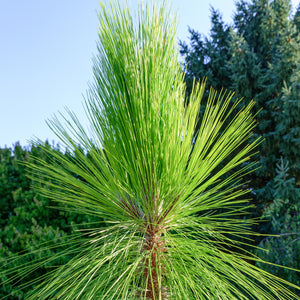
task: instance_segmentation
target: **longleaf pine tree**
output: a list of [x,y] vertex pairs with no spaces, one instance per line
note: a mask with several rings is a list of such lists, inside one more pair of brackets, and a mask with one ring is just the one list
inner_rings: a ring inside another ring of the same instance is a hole
[[[94,62],[94,74],[95,80],[85,104],[87,114],[91,123],[90,132],[87,132],[73,113],[62,119],[54,118],[48,124],[73,155],[64,155],[45,147],[45,151],[53,163],[35,157],[30,165],[33,178],[42,184],[41,193],[54,201],[66,204],[66,209],[100,218],[93,227],[74,233],[65,244],[61,253],[30,262],[21,269],[11,269],[7,274],[10,281],[28,275],[41,265],[56,261],[58,266],[52,268],[39,280],[27,281],[35,287],[27,299],[156,299],[294,299],[298,298],[287,288],[288,283],[256,267],[253,262],[261,259],[244,252],[241,237],[250,235],[249,225],[255,221],[246,219],[245,204],[248,191],[243,189],[242,176],[255,167],[249,161],[259,140],[247,143],[255,125],[255,116],[251,115],[254,101],[241,108],[238,101],[231,102],[232,95],[210,91],[204,114],[199,119],[199,111],[202,97],[206,90],[205,83],[194,83],[190,98],[186,102],[184,78],[179,60],[176,44],[176,20],[165,5],[158,6],[140,5],[135,18],[130,13],[129,8],[115,1],[107,5],[101,3],[98,54]],[[61,257],[70,259],[66,264],[58,265]]]

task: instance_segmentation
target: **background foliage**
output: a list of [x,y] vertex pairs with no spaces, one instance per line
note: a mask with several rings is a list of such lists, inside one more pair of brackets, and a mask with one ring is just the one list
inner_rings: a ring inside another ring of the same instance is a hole
[[[300,185],[300,52],[300,29],[299,24],[300,6],[294,15],[291,14],[291,5],[289,0],[256,0],[246,1],[242,0],[237,2],[232,24],[225,24],[219,11],[212,8],[211,15],[212,26],[209,37],[205,37],[194,29],[190,29],[190,43],[181,42],[180,49],[184,59],[187,71],[186,82],[189,90],[194,79],[207,77],[209,84],[218,89],[224,88],[235,91],[238,97],[244,97],[244,103],[248,103],[253,98],[257,103],[255,111],[260,111],[257,117],[259,124],[255,130],[254,136],[261,135],[265,140],[260,146],[259,159],[261,167],[253,174],[249,176],[250,186],[257,209],[253,212],[253,216],[269,220],[261,224],[255,229],[263,233],[269,232],[278,235],[278,237],[256,239],[256,243],[269,252],[257,251],[268,261],[294,268],[300,268],[300,217],[299,213],[300,201],[299,191]],[[260,266],[299,285],[300,281],[299,273],[279,269],[266,265]]]
[[[82,215],[74,214],[66,210],[64,211],[50,208],[50,200],[37,193],[38,183],[28,178],[28,171],[23,164],[30,160],[30,154],[38,158],[48,160],[43,149],[39,147],[23,148],[18,143],[12,148],[8,148],[0,149],[0,222],[1,226],[0,235],[0,262],[5,261],[20,252],[25,253],[32,253],[31,257],[27,257],[15,263],[16,267],[42,257],[47,257],[62,249],[48,249],[48,253],[40,251],[40,245],[44,243],[51,243],[48,245],[54,245],[66,241],[66,235],[75,231],[79,226],[74,224],[82,224],[93,221],[91,217]],[[23,299],[29,288],[21,289],[21,284],[26,284],[27,278],[15,285],[10,284],[0,285],[0,298],[11,294],[10,299]],[[52,264],[46,264],[36,270],[32,276],[36,278],[46,273]],[[60,152],[59,147],[52,147],[55,151]],[[71,257],[64,257],[65,263]],[[1,281],[5,279],[5,275],[2,275]],[[51,147],[47,142],[46,147]],[[68,156],[68,152],[63,155]],[[49,189],[51,183],[49,180]]]

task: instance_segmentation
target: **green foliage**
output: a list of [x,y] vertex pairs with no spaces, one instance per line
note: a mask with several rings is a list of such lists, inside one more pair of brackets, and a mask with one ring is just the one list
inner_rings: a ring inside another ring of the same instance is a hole
[[1,197],[0,208],[0,226],[2,227],[6,225],[9,216],[17,205],[17,202],[12,201],[13,197],[13,192],[17,190],[23,188],[28,187],[29,182],[25,175],[24,166],[17,162],[26,160],[28,153],[22,149],[20,145],[16,144],[14,148],[14,153],[12,153],[12,150],[7,148],[1,149],[0,154],[0,193]]
[[202,38],[201,34],[192,29],[189,29],[191,35],[190,39],[191,43],[190,49],[187,44],[183,42],[180,42],[180,54],[185,55],[186,71],[186,75],[185,79],[187,86],[187,92],[191,92],[194,80],[198,81],[201,78],[207,78],[207,82],[208,86],[213,86],[215,89],[220,90],[224,87],[229,86],[231,83],[228,70],[227,61],[230,57],[228,49],[228,44],[230,29],[223,21],[220,12],[212,8],[212,14],[211,18],[212,26],[209,38]]
[[[177,54],[175,29],[176,23],[164,5],[160,7],[140,6],[136,19],[131,16],[127,6],[121,7],[116,0],[107,8],[101,3],[98,54],[95,60],[94,74],[95,80],[86,103],[86,110],[91,123],[91,135],[87,134],[75,115],[71,112],[62,122],[56,117],[48,124],[69,150],[69,154],[64,154],[40,142],[37,147],[43,152],[43,156],[33,155],[32,161],[27,164],[31,171],[31,178],[44,199],[52,199],[64,211],[73,211],[96,219],[95,226],[70,234],[67,239],[57,231],[53,233],[51,242],[47,242],[45,246],[8,260],[8,268],[0,273],[8,278],[4,285],[25,276],[29,280],[25,283],[35,289],[27,295],[28,299],[223,299],[294,299],[298,297],[286,287],[288,283],[254,266],[253,262],[262,260],[242,250],[247,241],[239,242],[243,238],[254,234],[249,228],[256,220],[246,218],[246,195],[249,191],[244,188],[242,177],[256,166],[250,160],[260,139],[249,141],[256,123],[252,113],[254,101],[244,106],[238,101],[233,102],[231,94],[218,93],[211,89],[207,98],[205,109],[199,119],[199,111],[206,88],[205,83],[194,84],[187,105],[185,98],[186,90]],[[50,270],[39,278],[29,278],[42,266]],[[44,230],[35,224],[33,232]],[[30,257],[30,262],[22,262]],[[108,227],[103,226],[103,219]]]
[[[54,255],[58,250],[50,247],[67,241],[66,236],[72,232],[79,226],[74,225],[92,221],[85,216],[79,216],[66,211],[59,211],[50,207],[50,200],[42,196],[37,193],[38,182],[30,180],[25,165],[30,159],[31,154],[50,163],[45,152],[41,147],[31,147],[31,149],[24,149],[17,143],[13,149],[8,148],[0,149],[1,162],[0,165],[1,174],[0,178],[1,182],[0,186],[1,190],[1,209],[0,254],[0,260],[2,264],[12,259],[14,260],[9,268],[17,268],[17,273],[22,274],[21,267],[36,259],[43,258]],[[4,297],[10,295],[10,299],[23,299],[33,287],[21,288],[23,284],[25,286],[29,278],[25,277],[18,282],[12,282],[0,285],[0,297]],[[30,279],[37,278],[45,274],[54,263],[46,263],[35,269]],[[7,277],[6,267],[3,265],[0,279],[3,283]],[[46,251],[41,250],[41,245],[47,243],[49,247]],[[15,259],[18,253],[23,253],[23,257],[18,260]],[[64,263],[69,259],[65,256],[60,263]],[[47,144],[45,144],[45,149],[52,148]],[[52,147],[53,151],[59,152],[59,150]]]
[[[274,190],[273,192],[274,202],[266,209],[264,213],[270,220],[273,233],[278,236],[264,238],[260,243],[261,247],[268,251],[257,251],[260,257],[275,264],[280,264],[284,263],[284,265],[294,269],[300,269],[300,213],[299,208],[300,188],[297,187],[295,183],[295,178],[289,176],[289,169],[288,162],[282,159],[277,165]],[[289,281],[294,282],[298,285],[300,285],[300,277],[298,272],[287,269],[280,269],[270,265],[266,267],[266,269],[273,274],[280,276],[284,275]]]
[[[259,146],[259,157],[260,167],[253,174],[249,174],[249,187],[253,192],[254,199],[257,209],[253,212],[253,216],[260,217],[265,216],[269,206],[279,205],[276,194],[277,178],[276,166],[280,161],[281,157],[289,163],[289,174],[294,180],[294,186],[289,186],[291,195],[294,189],[299,189],[300,181],[300,165],[299,161],[300,153],[300,99],[299,86],[300,78],[299,7],[294,17],[291,14],[290,0],[256,0],[246,1],[242,0],[237,2],[232,26],[223,23],[221,16],[218,21],[213,10],[212,16],[213,28],[209,38],[204,38],[194,30],[191,30],[190,45],[182,43],[181,52],[184,56],[187,70],[187,87],[190,88],[189,82],[193,79],[203,78],[208,75],[208,82],[216,86],[216,82],[222,82],[224,88],[235,91],[238,97],[244,97],[243,104],[247,105],[253,98],[257,103],[253,112],[259,112],[257,116],[258,124],[254,131],[253,139],[260,135],[265,139]],[[295,217],[288,206],[284,206],[281,214],[290,216],[279,220],[282,227],[289,227],[289,221]],[[273,223],[265,222],[256,227],[261,233],[276,232]],[[296,259],[294,255],[286,257],[274,252],[278,256],[277,263],[289,266],[292,259]],[[215,66],[219,67],[219,61],[223,58],[222,70],[226,72],[221,75],[214,71],[215,57],[209,53],[220,53]],[[288,253],[297,252],[297,243],[287,243]],[[294,276],[287,275],[289,271],[285,271],[284,278],[297,281]],[[216,41],[223,41],[222,44],[207,42],[211,40]],[[226,83],[223,78],[230,78]],[[295,205],[299,206],[299,198]],[[260,238],[254,243],[259,244]],[[296,266],[297,261],[291,264]],[[215,25],[216,19],[219,25]]]

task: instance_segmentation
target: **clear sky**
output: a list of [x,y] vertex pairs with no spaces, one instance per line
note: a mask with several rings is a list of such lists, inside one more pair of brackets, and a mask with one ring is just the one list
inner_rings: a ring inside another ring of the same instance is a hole
[[[88,82],[92,82],[92,57],[96,53],[97,29],[98,25],[97,12],[99,5],[98,0],[0,0],[0,147],[10,146],[19,140],[24,147],[35,136],[43,140],[58,141],[44,122],[59,111],[64,113],[64,107],[68,107],[84,120],[84,114],[82,105],[88,86]],[[188,26],[206,35],[210,32],[210,5],[222,12],[224,20],[228,23],[231,21],[235,7],[234,0],[173,0],[173,7],[179,11],[178,39],[187,40],[188,34]],[[292,4],[297,5],[300,0],[294,0]],[[133,7],[138,0],[131,0]]]

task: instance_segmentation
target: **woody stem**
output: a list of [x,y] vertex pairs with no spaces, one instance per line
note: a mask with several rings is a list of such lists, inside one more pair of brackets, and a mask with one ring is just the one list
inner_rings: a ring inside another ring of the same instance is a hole
[[146,284],[146,299],[156,300],[161,299],[166,299],[166,289],[162,285],[162,279],[163,267],[162,258],[163,254],[166,250],[164,243],[161,236],[160,226],[154,227],[152,225],[148,225],[146,232],[143,250],[150,254],[145,258],[144,267],[144,271],[143,273],[144,281]]

